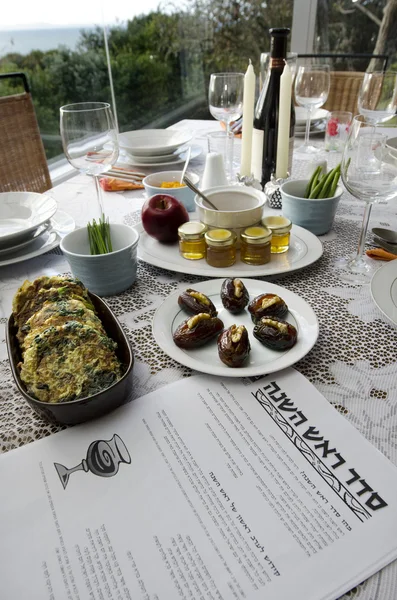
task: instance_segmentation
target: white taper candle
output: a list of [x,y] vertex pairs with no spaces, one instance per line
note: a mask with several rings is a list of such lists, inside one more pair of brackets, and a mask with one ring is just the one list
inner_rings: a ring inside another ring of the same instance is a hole
[[292,77],[289,65],[286,62],[280,80],[279,115],[277,141],[276,170],[276,178],[287,178],[289,154],[289,138],[291,111]]
[[241,149],[241,155],[240,176],[251,176],[252,135],[254,115],[255,91],[255,82],[256,80],[255,73],[250,59],[249,65],[245,74],[244,81],[243,112],[242,142]]

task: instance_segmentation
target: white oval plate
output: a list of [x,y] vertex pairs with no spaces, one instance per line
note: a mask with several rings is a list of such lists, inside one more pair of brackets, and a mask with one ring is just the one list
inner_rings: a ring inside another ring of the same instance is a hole
[[[140,167],[152,167],[163,166],[182,163],[185,162],[187,154],[187,149],[176,154],[172,160],[164,160],[157,162],[140,162],[134,157],[126,151],[127,155],[127,161],[129,165]],[[202,148],[196,144],[191,147],[191,152],[190,161],[197,157],[202,153]],[[125,158],[122,157],[121,161],[126,162]]]
[[[295,121],[297,125],[305,125],[307,117],[307,110],[302,107],[295,107],[295,117],[296,117]],[[323,120],[329,115],[328,111],[320,108],[314,111],[313,110],[311,117],[311,121]]]
[[[203,259],[194,261],[185,259],[180,255],[178,244],[169,245],[160,243],[145,232],[140,223],[136,227],[140,234],[138,249],[138,258],[149,264],[176,272],[209,277],[255,277],[272,275],[295,271],[311,264],[320,258],[323,252],[322,244],[316,236],[305,229],[301,227],[293,225],[291,231],[290,248],[288,252],[278,255],[272,254],[271,261],[267,264],[256,266],[246,264],[238,260],[233,266],[225,268],[216,268],[211,266]],[[194,212],[189,215],[192,220],[198,219]]]
[[376,271],[371,280],[370,289],[373,300],[383,314],[397,326],[397,260],[392,260]]
[[189,132],[166,129],[145,129],[143,130],[137,130],[126,132],[119,134],[119,141],[120,147],[130,152],[131,154],[148,156],[164,154],[168,154],[190,141],[193,135]]
[[173,340],[173,334],[176,329],[189,315],[180,309],[177,296],[189,286],[185,285],[169,296],[157,310],[153,320],[152,329],[155,340],[163,351],[169,356],[180,363],[194,370],[213,375],[228,377],[236,377],[257,376],[278,371],[294,364],[306,355],[312,348],[317,340],[319,328],[316,316],[312,308],[298,295],[280,286],[266,282],[252,279],[242,280],[250,294],[250,300],[263,293],[275,293],[285,300],[290,310],[283,319],[296,327],[298,332],[297,343],[291,349],[279,352],[267,348],[254,338],[252,334],[254,325],[247,309],[237,315],[233,315],[223,307],[220,297],[221,278],[191,285],[194,289],[207,295],[212,301],[218,311],[218,316],[223,322],[226,329],[233,324],[244,325],[247,329],[251,346],[251,351],[245,365],[240,368],[229,368],[219,360],[216,337],[204,346],[193,350],[185,350],[176,346]]
[[29,192],[5,192],[0,194],[0,244],[2,248],[9,245],[15,245],[26,240],[30,232],[36,229],[55,214],[57,207],[56,201],[48,195]]
[[8,255],[6,259],[0,261],[0,267],[18,263],[41,255],[59,246],[61,238],[54,230],[49,230],[32,242],[32,244],[27,247]]
[[0,248],[0,256],[3,257],[12,253],[17,252],[24,248],[30,244],[31,244],[40,236],[46,231],[50,228],[50,221],[48,221],[42,225],[38,227],[36,231],[34,231],[33,236],[29,239],[18,244],[3,248]]
[[75,222],[73,218],[63,211],[58,210],[51,219],[49,228],[36,238],[29,241],[27,245],[23,244],[23,247],[17,249],[4,255],[3,260],[0,260],[0,267],[24,261],[41,255],[57,247],[63,236],[75,229]]

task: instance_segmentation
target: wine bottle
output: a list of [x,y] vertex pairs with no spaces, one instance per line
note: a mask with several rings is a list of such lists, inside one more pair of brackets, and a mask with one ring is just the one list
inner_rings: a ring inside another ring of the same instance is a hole
[[[274,28],[269,30],[271,38],[270,61],[268,72],[255,109],[252,148],[252,170],[255,178],[261,182],[262,188],[271,179],[271,175],[275,173],[276,169],[277,141],[280,86],[280,78],[286,63],[287,43],[287,38],[290,31],[288,28]],[[290,140],[289,149],[289,172],[291,172],[293,143],[294,139],[295,115],[294,106],[291,100]]]

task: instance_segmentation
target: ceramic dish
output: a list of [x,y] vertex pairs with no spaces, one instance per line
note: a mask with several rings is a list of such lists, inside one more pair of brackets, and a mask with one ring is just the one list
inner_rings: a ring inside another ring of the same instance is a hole
[[[185,185],[173,188],[164,188],[160,187],[162,182],[180,182],[182,171],[164,171],[151,174],[144,178],[142,182],[148,197],[158,194],[170,194],[183,204],[188,212],[194,212],[195,208],[195,201],[194,203],[195,193]],[[186,174],[194,185],[197,186],[199,181],[199,177],[197,174],[187,172]]]
[[8,255],[18,251],[32,243],[40,236],[47,231],[50,227],[50,221],[47,222],[40,226],[33,232],[33,236],[29,239],[15,245],[4,247],[6,248],[0,248],[0,257],[5,257]]
[[[147,163],[149,162],[141,162],[135,159],[127,152],[127,160],[123,157],[121,162],[127,162],[132,166],[148,168],[178,164],[185,162],[186,158],[186,150],[185,150],[179,154],[177,152],[173,160],[159,160],[155,162]],[[202,153],[202,147],[195,145],[191,147],[191,154],[190,161],[197,157]]]
[[371,280],[370,289],[373,300],[383,314],[393,323],[397,326],[397,260],[393,260],[386,264],[375,272]]
[[18,263],[41,255],[59,246],[62,237],[75,229],[75,222],[71,216],[62,211],[58,210],[50,220],[50,226],[47,230],[43,232],[33,240],[29,240],[27,244],[15,249],[11,252],[0,254],[0,267]]
[[40,416],[49,421],[69,425],[81,423],[103,415],[113,410],[119,406],[127,402],[132,388],[132,372],[134,357],[127,338],[120,324],[106,303],[100,298],[90,293],[91,300],[108,336],[117,343],[116,353],[124,368],[123,376],[108,388],[91,396],[73,401],[61,403],[48,403],[37,400],[28,394],[25,386],[20,377],[20,372],[17,366],[21,359],[20,347],[16,337],[16,329],[13,314],[9,317],[6,332],[6,343],[12,371],[18,389],[28,403]]
[[159,155],[147,156],[137,155],[130,153],[131,158],[140,162],[150,164],[160,161],[164,162],[173,160],[178,158],[181,153],[187,151],[187,146],[183,146],[178,148],[173,152],[169,154]]
[[47,195],[30,192],[6,192],[0,194],[0,247],[3,248],[10,245],[16,245],[25,241],[32,236],[34,231],[53,216],[57,209],[57,204],[54,198]]
[[248,279],[243,281],[250,295],[250,300],[263,293],[274,293],[284,299],[290,309],[284,319],[296,327],[298,332],[297,343],[291,349],[280,352],[268,349],[252,336],[254,326],[249,313],[246,309],[238,315],[233,315],[223,307],[220,297],[221,278],[198,283],[191,284],[194,289],[207,295],[214,304],[218,312],[218,316],[223,322],[226,329],[233,324],[244,325],[247,329],[251,346],[251,351],[245,365],[240,368],[229,368],[220,361],[218,354],[216,338],[204,346],[193,350],[185,350],[176,346],[172,337],[175,330],[189,315],[180,309],[177,299],[181,292],[190,286],[186,285],[169,296],[157,310],[154,317],[152,327],[154,338],[163,351],[169,356],[183,365],[200,372],[227,377],[234,377],[257,376],[278,371],[294,364],[308,353],[314,345],[318,336],[318,324],[316,316],[312,308],[298,295],[282,287],[263,281]]
[[[156,240],[146,234],[141,224],[136,226],[140,234],[140,238],[138,246],[138,258],[146,263],[175,272],[184,273],[206,277],[259,277],[292,272],[312,264],[321,257],[323,250],[320,240],[310,232],[300,227],[293,225],[291,230],[290,247],[289,251],[283,254],[272,255],[270,262],[261,266],[248,265],[238,260],[233,266],[225,268],[216,268],[211,266],[203,259],[194,261],[185,259],[180,255],[177,244],[171,245],[161,244]],[[191,213],[191,220],[197,220],[197,215]]]
[[[296,125],[305,125],[307,118],[307,110],[302,107],[295,107],[295,119]],[[325,120],[328,115],[328,111],[320,108],[313,111],[311,115],[311,121],[313,122],[321,120]]]
[[332,197],[319,199],[303,198],[309,180],[290,180],[283,183],[280,188],[282,200],[282,212],[293,224],[301,226],[316,235],[322,235],[328,232],[332,227],[340,199],[343,193],[343,187],[338,185],[335,193]]
[[41,255],[59,246],[61,238],[54,230],[48,230],[36,239],[30,244],[19,250],[0,257],[0,267],[15,264]]
[[144,156],[163,155],[169,154],[178,148],[184,145],[191,140],[192,136],[190,132],[179,131],[167,129],[145,129],[126,132],[119,134],[119,141],[120,147],[137,156],[140,155]]

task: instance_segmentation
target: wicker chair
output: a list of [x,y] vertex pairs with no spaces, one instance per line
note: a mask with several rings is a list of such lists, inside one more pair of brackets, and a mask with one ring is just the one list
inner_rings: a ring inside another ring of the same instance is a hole
[[364,77],[364,72],[341,72],[335,71],[331,73],[331,82],[329,95],[327,101],[323,107],[324,108],[330,111],[335,111],[339,110],[344,111],[350,111],[354,115],[358,113],[357,102],[361,84]]
[[22,77],[26,92],[10,96],[0,97],[0,192],[17,191],[29,191],[42,193],[52,187],[45,153],[41,138],[29,89],[24,73],[2,74],[0,81],[6,77]]

